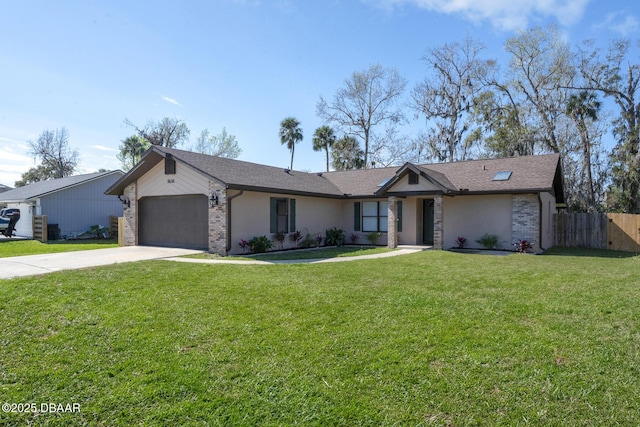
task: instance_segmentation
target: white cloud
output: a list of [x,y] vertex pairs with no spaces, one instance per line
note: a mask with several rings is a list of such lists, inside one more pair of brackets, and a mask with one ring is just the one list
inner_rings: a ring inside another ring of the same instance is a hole
[[164,96],[160,97],[165,101],[172,104],[179,106],[181,106],[181,104],[177,101],[175,99]]
[[7,138],[0,138],[0,152],[4,153],[0,157],[0,183],[6,185],[13,186],[15,181],[20,180],[22,174],[34,166],[34,160],[27,153],[29,148],[24,143]]
[[91,148],[102,151],[112,152],[116,152],[117,150],[113,148],[100,145],[93,145],[89,147]]
[[604,17],[604,21],[595,27],[598,28],[606,28],[619,34],[624,37],[627,37],[636,32],[640,29],[640,23],[636,17],[621,11],[608,14]]
[[524,29],[528,26],[530,19],[551,17],[556,19],[561,24],[567,26],[573,24],[581,19],[588,3],[592,0],[364,0],[370,3],[377,4],[386,8],[407,4],[436,12],[448,14],[459,14],[473,22],[489,21],[495,28],[505,31],[512,31]]

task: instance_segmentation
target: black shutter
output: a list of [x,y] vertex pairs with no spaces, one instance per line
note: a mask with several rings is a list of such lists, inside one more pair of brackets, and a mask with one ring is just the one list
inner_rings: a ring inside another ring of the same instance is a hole
[[295,199],[291,199],[289,200],[290,210],[290,232],[295,232],[296,230],[296,201]]
[[354,202],[354,231],[361,231],[361,206],[360,202]]

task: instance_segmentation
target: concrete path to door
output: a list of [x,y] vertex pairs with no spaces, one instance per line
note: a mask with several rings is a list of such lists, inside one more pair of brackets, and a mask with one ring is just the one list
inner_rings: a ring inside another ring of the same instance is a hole
[[167,258],[164,260],[188,263],[215,264],[262,265],[285,264],[331,263],[344,262],[367,259],[375,259],[399,256],[418,252],[431,249],[431,246],[422,246],[400,245],[396,250],[389,252],[367,255],[363,255],[346,257],[303,259],[283,260],[273,260],[265,261],[253,258],[248,258],[245,260],[227,260],[223,258],[216,259],[182,258],[178,257],[172,258]]
[[64,270],[75,269],[129,262],[177,257],[193,254],[202,253],[202,250],[139,246],[131,246],[127,247],[121,247],[91,250],[48,254],[31,255],[15,257],[0,258],[0,279],[5,279],[43,274]]

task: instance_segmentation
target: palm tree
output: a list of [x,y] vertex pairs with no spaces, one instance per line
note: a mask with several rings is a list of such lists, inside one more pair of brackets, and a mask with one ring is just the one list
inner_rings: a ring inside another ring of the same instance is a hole
[[119,147],[120,151],[116,157],[120,160],[122,166],[125,171],[132,169],[140,160],[142,155],[151,145],[146,139],[138,135],[134,135],[125,139]]
[[591,166],[591,146],[592,144],[588,129],[588,121],[594,122],[598,120],[598,113],[601,107],[601,104],[596,95],[586,91],[582,91],[577,94],[572,94],[569,99],[566,108],[566,112],[570,118],[574,121],[579,132],[582,146],[583,174],[586,174],[587,198],[587,209],[595,209],[595,194]]
[[281,142],[282,144],[286,144],[288,149],[290,149],[291,153],[291,160],[290,169],[293,169],[293,161],[295,148],[295,144],[303,140],[303,132],[300,126],[300,122],[296,119],[292,117],[288,117],[283,120],[280,125],[280,129],[279,133]]
[[329,126],[325,125],[316,129],[313,139],[313,150],[316,151],[326,150],[326,169],[329,173],[329,149],[332,147],[336,140],[336,135],[335,137],[334,130]]

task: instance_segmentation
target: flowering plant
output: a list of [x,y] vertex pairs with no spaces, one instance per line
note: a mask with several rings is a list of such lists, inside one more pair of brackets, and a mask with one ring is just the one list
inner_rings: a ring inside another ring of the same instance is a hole
[[249,246],[249,244],[247,240],[243,239],[241,239],[239,243],[239,245],[243,251],[243,253],[246,253],[246,251]]
[[466,238],[461,236],[458,236],[456,240],[457,248],[459,249],[463,249],[466,242]]
[[529,241],[522,239],[515,243],[514,244],[515,250],[520,253],[525,253],[532,249],[532,245]]
[[352,243],[354,245],[359,237],[360,236],[356,233],[351,233],[350,235],[350,239]]

